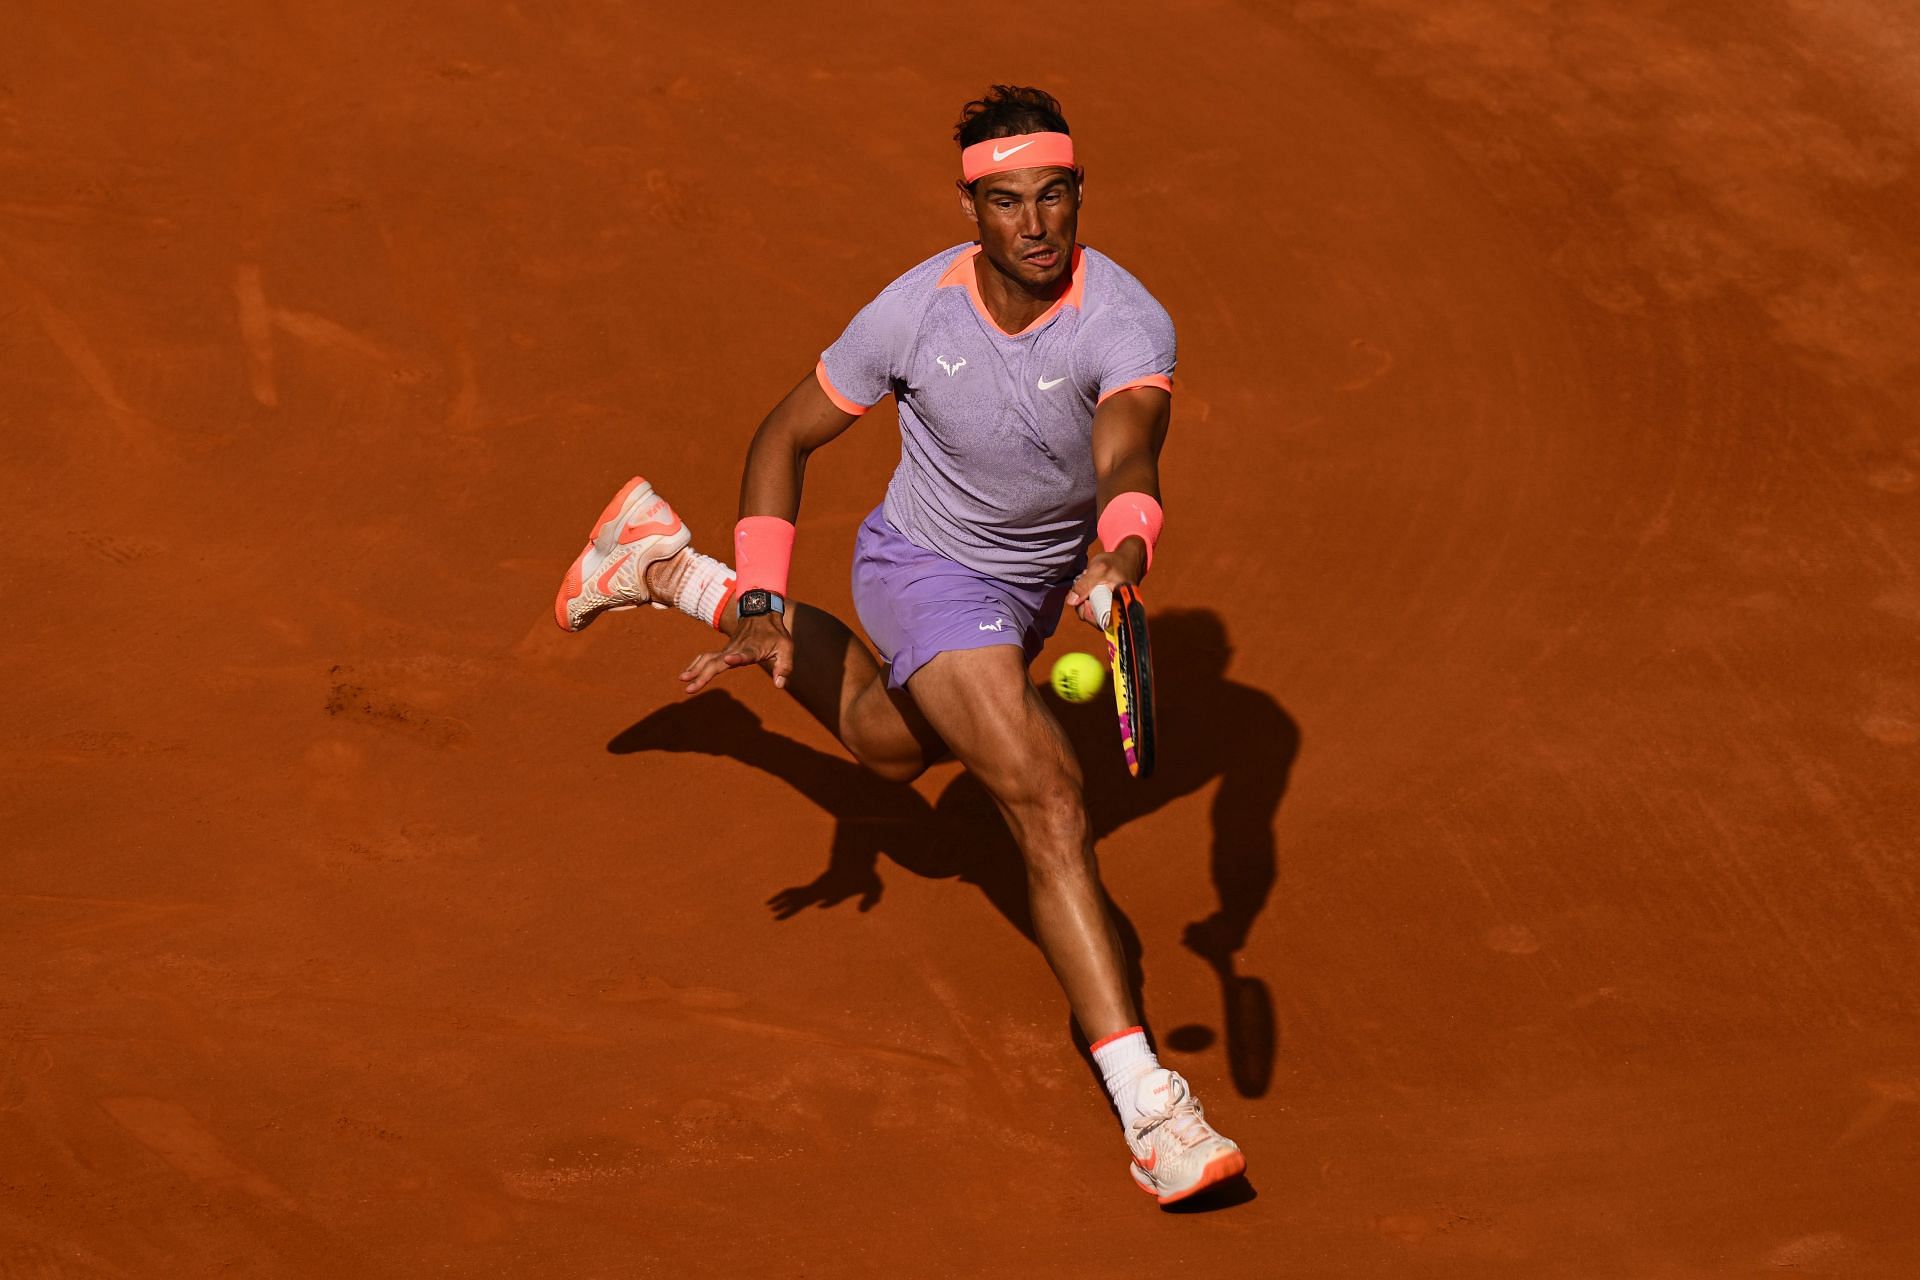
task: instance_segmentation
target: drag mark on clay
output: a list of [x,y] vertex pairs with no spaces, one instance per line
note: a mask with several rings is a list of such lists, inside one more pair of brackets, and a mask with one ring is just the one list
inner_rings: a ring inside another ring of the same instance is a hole
[[923,962],[915,965],[929,991],[946,1012],[956,1031],[966,1043],[973,1056],[988,1070],[981,1074],[987,1080],[998,1085],[997,1059],[991,1050],[972,1029],[973,1021],[967,1014],[956,993],[944,979],[932,971],[931,967]]
[[692,1010],[687,1015],[693,1020],[754,1035],[807,1044],[839,1052],[955,1072],[962,1071],[959,1065],[943,1055],[874,1045],[846,1039],[822,1032],[736,1016]]
[[272,316],[265,296],[259,266],[250,264],[239,267],[235,288],[239,326],[248,357],[250,389],[256,401],[264,407],[276,407],[278,402],[274,371],[274,355],[272,341]]
[[144,438],[152,435],[154,427],[119,394],[108,371],[77,322],[36,287],[12,270],[4,257],[0,257],[0,284],[9,284],[27,300],[42,330],[97,400],[103,404],[122,427],[136,429]]
[[1855,1251],[1854,1241],[1840,1232],[1819,1232],[1790,1240],[1769,1251],[1764,1264],[1773,1269],[1838,1274],[1845,1269],[1846,1255]]
[[241,264],[236,273],[235,294],[241,338],[247,354],[250,390],[256,401],[265,408],[278,407],[273,331],[277,330],[315,347],[344,352],[387,366],[392,358],[378,345],[333,320],[311,312],[273,307],[266,296],[260,267],[256,264]]
[[1866,1083],[1871,1096],[1830,1146],[1829,1151],[1836,1151],[1856,1142],[1882,1125],[1896,1110],[1920,1103],[1920,1077],[1872,1079]]
[[633,980],[604,979],[592,984],[594,997],[607,1004],[643,1005],[659,1012],[672,1012],[689,1020],[757,1036],[807,1044],[840,1052],[957,1072],[961,1066],[943,1055],[876,1045],[851,1040],[815,1029],[796,1027],[728,1012],[749,1003],[745,995],[721,989],[700,987],[678,988],[663,979],[649,976]]
[[261,1172],[245,1164],[181,1104],[151,1097],[119,1097],[100,1100],[102,1108],[135,1139],[180,1172],[196,1182],[236,1190],[291,1212],[297,1211],[294,1200]]
[[389,363],[389,355],[377,345],[335,321],[314,313],[277,308],[271,313],[276,328],[313,346],[341,351],[383,364]]

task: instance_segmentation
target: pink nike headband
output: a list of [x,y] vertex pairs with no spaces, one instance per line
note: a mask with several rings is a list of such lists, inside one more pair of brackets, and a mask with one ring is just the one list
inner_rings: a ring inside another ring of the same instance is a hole
[[1070,135],[1054,132],[1040,132],[989,139],[964,148],[962,154],[963,180],[969,184],[987,175],[1034,167],[1074,167],[1074,155]]

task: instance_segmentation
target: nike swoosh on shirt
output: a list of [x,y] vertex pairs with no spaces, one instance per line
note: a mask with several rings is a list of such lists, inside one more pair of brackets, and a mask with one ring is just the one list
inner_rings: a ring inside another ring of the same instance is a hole
[[1066,380],[1067,375],[1063,375],[1050,380],[1042,378],[1037,380],[1037,385],[1040,390],[1049,390],[1058,385]]
[[1007,158],[1032,145],[1033,141],[1028,141],[1003,151],[997,146],[993,149],[992,156],[995,163],[1000,162]]

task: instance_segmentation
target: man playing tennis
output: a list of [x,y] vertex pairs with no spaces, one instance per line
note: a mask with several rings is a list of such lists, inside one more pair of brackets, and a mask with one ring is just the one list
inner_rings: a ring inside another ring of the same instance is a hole
[[[1244,1170],[1239,1147],[1212,1129],[1181,1075],[1158,1066],[1129,993],[1121,948],[1099,877],[1078,765],[1064,732],[1029,680],[1028,669],[1065,605],[1092,623],[1089,592],[1141,581],[1161,527],[1156,461],[1168,429],[1176,343],[1168,314],[1130,274],[1076,240],[1083,179],[1058,102],[1038,89],[997,86],[962,111],[959,200],[979,240],[943,251],[900,276],[863,310],[757,429],[745,463],[734,569],[691,550],[689,530],[645,480],[634,478],[609,503],[555,599],[558,624],[575,632],[604,612],[645,604],[678,608],[726,635],[725,647],[697,656],[681,675],[690,694],[731,668],[762,665],[868,769],[904,783],[950,754],[976,775],[1003,813],[1025,858],[1034,931],[1103,1076],[1132,1152],[1134,1181],[1167,1205]],[[853,575],[855,608],[883,663],[836,617],[784,597],[806,460],[889,392],[896,398],[903,450],[885,498],[858,530]],[[1096,532],[1105,550],[1087,553]]]

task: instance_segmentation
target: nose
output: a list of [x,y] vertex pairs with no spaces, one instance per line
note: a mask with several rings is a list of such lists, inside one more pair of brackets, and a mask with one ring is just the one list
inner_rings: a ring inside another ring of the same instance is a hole
[[1044,239],[1045,229],[1037,203],[1029,202],[1023,205],[1019,231],[1022,237],[1035,240]]

